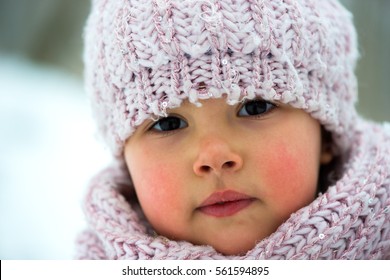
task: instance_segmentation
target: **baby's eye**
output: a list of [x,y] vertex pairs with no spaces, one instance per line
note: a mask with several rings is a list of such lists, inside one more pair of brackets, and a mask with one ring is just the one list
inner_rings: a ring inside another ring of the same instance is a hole
[[187,127],[187,123],[185,121],[178,117],[168,116],[170,117],[163,118],[157,121],[152,125],[150,129],[159,132],[166,132],[175,130]]
[[277,106],[269,102],[262,100],[252,100],[243,104],[240,109],[238,113],[238,116],[256,116],[264,114],[276,107]]

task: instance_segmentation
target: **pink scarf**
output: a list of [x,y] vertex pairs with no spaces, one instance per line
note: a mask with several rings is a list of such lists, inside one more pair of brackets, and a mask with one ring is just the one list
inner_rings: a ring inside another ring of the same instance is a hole
[[182,241],[174,241],[155,234],[139,209],[128,173],[121,164],[115,164],[97,175],[92,181],[87,194],[84,208],[89,228],[79,236],[77,243],[78,249],[77,258],[82,259],[390,259],[390,124],[380,126],[360,121],[351,146],[351,151],[346,158],[342,176],[324,194],[320,194],[312,203],[294,213],[271,235],[260,242],[243,256],[226,256],[219,253],[209,246],[201,246]]

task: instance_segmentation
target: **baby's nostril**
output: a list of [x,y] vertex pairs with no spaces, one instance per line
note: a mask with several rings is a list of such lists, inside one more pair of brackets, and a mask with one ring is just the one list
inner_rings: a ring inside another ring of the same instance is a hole
[[233,161],[229,161],[225,163],[224,162],[224,166],[228,168],[234,167],[235,163]]
[[201,166],[201,171],[204,172],[209,172],[211,168],[208,166]]

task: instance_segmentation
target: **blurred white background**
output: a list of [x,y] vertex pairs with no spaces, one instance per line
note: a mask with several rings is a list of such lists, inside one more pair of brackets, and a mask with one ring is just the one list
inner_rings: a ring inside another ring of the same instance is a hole
[[[0,259],[71,259],[74,254],[74,241],[77,233],[84,228],[84,219],[81,209],[81,200],[88,180],[109,162],[108,152],[95,140],[95,130],[82,84],[82,30],[89,8],[89,0],[0,0]],[[360,98],[358,109],[364,116],[379,121],[390,121],[390,93],[388,86],[390,75],[390,0],[341,0],[354,13],[359,35],[361,59],[357,72],[359,83]]]
[[82,196],[89,179],[110,160],[108,154],[96,141],[94,135],[95,130],[82,84],[82,30],[89,8],[89,0],[0,0],[0,259],[72,259],[75,253],[75,240],[77,233],[85,227],[81,206]]
[[21,58],[1,56],[0,69],[0,194],[0,259],[71,259],[74,254],[74,235],[84,227],[83,215],[80,207],[83,190],[91,176],[108,161],[108,153],[100,147],[94,137],[94,129],[80,79],[76,79],[65,72],[51,67],[40,66]]

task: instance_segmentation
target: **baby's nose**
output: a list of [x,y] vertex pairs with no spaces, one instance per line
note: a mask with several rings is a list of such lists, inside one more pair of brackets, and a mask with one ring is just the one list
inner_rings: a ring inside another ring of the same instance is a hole
[[219,175],[223,174],[225,172],[235,172],[241,169],[243,164],[242,158],[238,152],[234,151],[232,147],[229,143],[227,139],[222,139],[213,137],[205,140],[201,143],[199,152],[193,166],[194,173],[199,176],[204,176],[213,173]]

